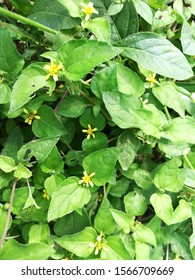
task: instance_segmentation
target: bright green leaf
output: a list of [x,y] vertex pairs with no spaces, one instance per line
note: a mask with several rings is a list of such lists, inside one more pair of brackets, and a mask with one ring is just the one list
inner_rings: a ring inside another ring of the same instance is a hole
[[84,99],[78,96],[68,95],[64,100],[60,105],[60,106],[57,112],[58,115],[67,117],[71,118],[75,118],[80,116],[84,111],[88,105]]
[[95,185],[100,186],[104,185],[105,183],[109,181],[111,177],[114,170],[118,155],[118,149],[114,147],[110,147],[112,148],[108,148],[93,152],[84,158],[83,162],[83,166],[84,170],[86,170],[88,174],[95,172],[95,176],[92,179]]
[[94,249],[90,244],[93,244],[95,241],[97,237],[97,234],[94,228],[90,227],[86,227],[83,231],[70,235],[65,235],[61,237],[56,239],[55,242],[67,250],[80,257],[87,257],[92,253]]
[[13,158],[2,155],[0,155],[0,169],[7,173],[8,173],[16,169],[16,167],[15,162]]
[[61,46],[60,51],[60,57],[62,62],[65,69],[64,73],[68,79],[75,81],[81,79],[88,73],[101,63],[107,61],[116,56],[121,52],[121,49],[112,46],[107,43],[93,40],[86,40],[73,40],[69,41]]
[[182,26],[181,35],[181,39],[182,47],[184,54],[190,55],[194,56],[195,54],[195,25],[193,21],[192,22],[191,27],[186,20],[184,22]]
[[50,235],[50,229],[48,224],[35,224],[31,226],[29,233],[29,244],[32,243],[46,243],[48,238]]
[[49,258],[54,252],[54,250],[51,246],[41,243],[22,244],[17,242],[16,240],[12,239],[13,240],[8,240],[5,244],[0,254],[0,259],[3,260],[45,260]]
[[[114,220],[110,212],[110,210],[112,207],[110,203],[106,197],[105,197],[102,202],[95,217],[94,221],[94,225],[97,231],[100,232],[102,231],[105,235],[113,233],[116,227],[115,221]],[[105,222],[106,220],[106,224]]]
[[150,201],[151,203],[154,208],[156,215],[164,221],[167,225],[171,224],[173,214],[173,210],[172,201],[169,195],[165,194],[159,194],[155,193],[151,196]]
[[145,212],[147,208],[147,203],[145,197],[143,195],[138,193],[134,191],[133,191],[131,192],[130,192],[126,195],[125,195],[124,199],[125,209],[128,214],[132,216],[136,216],[143,215]]
[[51,201],[48,212],[48,221],[50,221],[61,217],[68,214],[75,210],[82,208],[89,200],[91,196],[90,193],[89,189],[78,184],[77,180],[73,178],[69,178],[60,184],[59,188],[54,192],[52,196]]
[[129,233],[131,229],[134,225],[134,217],[130,216],[132,215],[127,214],[122,211],[115,209],[110,209],[110,211],[115,221],[119,226],[125,233]]
[[133,0],[133,2],[135,6],[137,13],[146,21],[150,24],[152,24],[153,20],[153,16],[152,11],[148,4],[141,0]]
[[20,163],[19,163],[14,173],[14,177],[18,179],[25,178],[30,178],[32,175],[31,171],[26,167]]
[[140,223],[136,224],[136,225],[134,229],[133,236],[136,242],[139,242],[151,244],[151,245],[156,246],[156,238],[154,233],[147,227]]
[[193,73],[190,66],[187,61],[184,55],[169,41],[154,33],[146,32],[141,32],[130,36],[126,38],[120,42],[120,46],[123,47],[123,55],[124,55],[140,64],[147,69],[155,73],[157,73],[163,76],[179,80],[184,80],[192,77]]
[[181,199],[179,202],[179,204],[175,210],[174,210],[172,218],[171,224],[180,223],[188,219],[192,216],[192,210],[191,203],[184,201],[186,200]]

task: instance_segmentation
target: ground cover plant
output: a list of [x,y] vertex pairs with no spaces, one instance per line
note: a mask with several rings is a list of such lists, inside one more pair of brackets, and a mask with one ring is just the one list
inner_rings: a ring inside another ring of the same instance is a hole
[[138,260],[195,259],[195,83],[193,70],[195,65],[195,1],[129,0],[39,0],[1,1],[0,14],[0,214],[0,259],[70,260],[100,259],[107,260]]

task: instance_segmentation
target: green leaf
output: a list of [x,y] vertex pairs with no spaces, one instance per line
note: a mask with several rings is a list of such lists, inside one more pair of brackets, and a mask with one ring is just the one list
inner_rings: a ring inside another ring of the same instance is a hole
[[62,159],[61,155],[56,146],[54,146],[54,147],[49,155],[45,160],[40,166],[43,172],[48,173],[60,173],[64,171],[64,161]]
[[144,214],[147,209],[147,203],[145,197],[141,194],[138,193],[134,191],[130,192],[124,197],[125,210],[129,215],[134,216],[139,216]]
[[186,20],[183,24],[182,26],[181,35],[181,41],[182,47],[184,54],[189,55],[195,56],[195,25],[193,21],[192,22],[191,27]]
[[61,217],[70,213],[75,210],[82,208],[89,201],[91,196],[88,188],[83,187],[77,183],[79,181],[73,178],[69,178],[60,184],[59,188],[54,192],[52,196],[51,201],[48,212],[48,221],[50,221]]
[[72,118],[76,118],[80,116],[84,111],[88,105],[84,99],[78,96],[68,95],[65,99],[60,105],[60,106],[57,112],[58,115],[67,117]]
[[90,244],[93,244],[95,241],[97,237],[97,234],[94,228],[90,227],[86,227],[83,231],[70,235],[65,235],[59,238],[55,239],[55,242],[67,250],[80,257],[87,257],[92,253],[94,249]]
[[110,209],[110,211],[115,221],[124,232],[125,233],[129,233],[131,229],[134,225],[134,217],[119,210],[114,209]]
[[183,144],[188,143],[186,144],[192,143],[190,144],[195,144],[195,123],[193,118],[188,116],[184,118],[185,119],[179,117],[174,119],[170,120],[168,124],[163,127],[163,131],[161,132],[161,136],[167,139],[171,140],[171,142],[176,143]]
[[14,177],[18,179],[25,178],[30,178],[32,176],[32,172],[30,170],[20,163],[19,163],[14,173]]
[[153,183],[153,182],[152,178],[150,174],[147,170],[141,169],[137,169],[133,174],[133,178],[136,183],[139,187],[144,188],[142,189],[150,187]]
[[124,5],[125,4],[121,3],[112,2],[110,6],[109,7],[107,12],[109,16],[115,15],[115,14],[119,13],[122,9]]
[[150,24],[152,24],[153,20],[153,16],[152,11],[149,5],[143,1],[139,0],[133,0],[133,2],[135,6],[137,12],[144,20]]
[[5,104],[9,102],[10,98],[10,89],[7,84],[1,83],[0,84],[0,93],[1,91],[0,98],[0,104]]
[[[15,215],[20,215],[21,212],[28,197],[28,193],[29,194],[27,186],[26,187],[22,187],[18,188],[15,189],[13,205],[12,209],[12,213]],[[11,194],[11,189],[6,189],[3,193],[3,199],[7,202],[9,203]],[[34,189],[31,186],[31,188],[32,193]]]
[[119,149],[119,155],[118,160],[123,170],[128,170],[130,166],[133,162],[137,152],[140,146],[140,143],[138,139],[129,131],[125,131],[119,135],[117,142],[117,146]]
[[16,169],[16,167],[15,162],[13,158],[2,155],[0,155],[0,169],[7,173],[8,173]]
[[83,162],[83,166],[84,170],[86,170],[88,174],[95,172],[95,176],[93,177],[93,181],[95,185],[100,186],[104,185],[105,183],[109,181],[111,177],[114,170],[118,155],[118,149],[114,147],[110,147],[112,148],[108,148],[93,152],[84,158]]
[[150,258],[150,249],[149,245],[141,242],[136,242],[135,244],[136,260],[149,260]]
[[195,246],[195,209],[193,206],[191,210],[192,212],[192,233],[190,237],[190,249],[194,248]]
[[15,76],[19,73],[22,68],[24,64],[24,61],[22,57],[17,50],[13,42],[11,37],[10,32],[8,29],[0,29],[0,67],[1,71],[3,71],[9,74],[11,79],[11,76]]
[[172,192],[179,192],[183,187],[184,182],[185,178],[185,174],[179,168],[176,158],[173,158],[164,164],[161,169],[157,172],[154,178],[154,183],[158,188],[162,190],[166,190]]
[[93,40],[88,40],[82,39],[80,40],[72,40],[62,45],[59,51],[61,61],[65,69],[64,73],[68,79],[75,81],[81,79],[92,70],[97,66],[103,62],[107,61],[118,55],[121,51],[121,49],[112,46],[107,43]]
[[111,185],[111,188],[109,194],[110,194],[115,197],[120,197],[126,193],[129,187],[129,180],[125,179],[127,178],[123,178],[119,180],[117,180],[115,185]]
[[109,17],[108,14],[109,8],[112,1],[108,0],[93,0],[94,5],[99,14],[97,14],[101,17],[103,17],[108,18],[111,28],[111,39],[113,43],[114,43],[128,36],[129,35],[134,33],[138,31],[139,24],[138,20],[138,16],[133,3],[132,1],[129,1],[123,4],[121,8],[120,12],[119,12],[113,16]]
[[45,260],[49,258],[54,252],[54,250],[51,246],[41,243],[22,244],[13,239],[12,240],[8,240],[5,244],[0,254],[0,259],[3,260]]
[[161,104],[166,106],[172,109],[178,113],[181,117],[184,117],[185,115],[185,109],[183,101],[181,97],[181,95],[171,83],[161,83],[160,86],[156,87],[153,88],[153,93],[156,98],[161,102]]
[[34,156],[37,160],[40,163],[45,161],[45,160],[49,155],[56,144],[58,142],[59,138],[45,138],[41,139],[37,139],[29,142],[21,147],[17,154],[18,156],[19,161],[30,161],[30,159]]
[[85,138],[82,143],[82,149],[85,151],[95,151],[101,149],[107,148],[108,144],[108,139],[106,135],[106,134],[100,132],[96,132],[95,134],[95,138],[91,138],[89,139]]
[[29,233],[29,244],[32,243],[46,243],[48,238],[50,234],[50,229],[48,224],[35,224],[31,226]]
[[[115,231],[116,227],[115,221],[114,220],[110,212],[110,210],[112,207],[110,203],[106,197],[105,197],[102,202],[95,217],[94,222],[95,229],[99,232],[101,232],[102,231],[105,235],[110,234],[111,234]],[[105,222],[106,220],[106,224]]]
[[29,101],[34,97],[36,91],[41,88],[50,86],[51,82],[46,80],[45,78],[47,74],[45,70],[44,69],[44,65],[39,63],[40,64],[36,63],[30,65],[25,69],[24,69],[22,73],[18,78],[18,79],[14,85],[13,88],[11,95],[10,104],[10,112],[16,111],[18,109],[22,107]]
[[125,247],[122,240],[119,236],[115,235],[105,238],[107,242],[104,250],[104,247],[103,250],[101,252],[101,259],[112,260],[130,260],[131,258],[130,254],[129,253]]
[[46,105],[42,105],[39,109],[37,114],[40,116],[40,119],[36,120],[33,121],[32,130],[34,134],[38,137],[43,138],[49,137],[50,138],[57,137],[63,135],[67,133],[67,131],[66,129],[58,119],[55,114],[52,108]]
[[[56,0],[59,2],[68,10],[69,14],[73,17],[81,17],[83,13],[82,10],[81,1],[79,0],[68,0],[70,1],[62,0]],[[84,0],[83,3],[87,2]]]
[[65,179],[65,177],[61,174],[53,174],[49,177],[47,177],[47,178],[44,182],[44,186],[47,191],[47,193],[51,196],[52,196],[54,192]]
[[[141,101],[137,100],[132,96],[127,96],[119,92],[103,92],[103,98],[105,105],[111,116],[113,120],[119,127],[124,128],[136,127],[141,129],[146,135],[151,135],[157,138],[160,138],[160,133],[159,129],[166,121],[164,116],[152,103],[145,108],[141,108]],[[147,120],[150,119],[150,122]]]
[[56,30],[65,29],[70,29],[79,24],[80,22],[81,21],[77,18],[71,18],[68,12],[59,2],[60,1],[46,0],[36,0],[36,1],[32,7],[30,13],[29,18],[39,23]]
[[106,42],[110,42],[111,34],[110,24],[106,18],[96,18],[89,21],[83,21],[82,23],[82,27],[88,29],[94,34],[98,41]]
[[91,108],[86,108],[85,112],[83,113],[79,119],[80,124],[85,128],[87,129],[89,124],[90,124],[92,128],[97,128],[97,131],[99,131],[103,130],[106,124],[106,122],[105,117],[101,114],[103,113],[99,113],[95,116],[92,108],[90,107]]
[[179,256],[183,257],[185,261],[186,260],[192,260],[192,254],[190,248],[189,238],[185,235],[181,234],[177,232],[173,232],[171,238],[171,247],[172,251],[176,253]]
[[90,226],[89,218],[87,213],[84,211],[82,211],[82,215],[79,214],[75,211],[74,211],[69,214],[59,219],[55,222],[54,231],[57,236],[61,236],[66,235],[73,234],[78,232],[84,230],[85,227]]
[[155,193],[151,195],[150,201],[151,203],[154,208],[156,215],[161,219],[168,225],[170,225],[172,220],[173,212],[172,200],[171,199],[169,195],[165,194],[159,194]]
[[146,32],[140,32],[130,36],[121,41],[119,45],[123,48],[123,55],[135,61],[140,64],[147,69],[155,73],[157,73],[163,76],[179,80],[184,80],[192,77],[193,73],[190,66],[185,57],[171,42],[154,33]]
[[144,89],[144,84],[136,72],[134,72],[130,69],[121,64],[117,63],[114,63],[110,66],[105,68],[95,75],[92,79],[91,84],[91,88],[93,92],[97,97],[101,98],[102,96],[102,92],[104,92],[111,91],[109,92],[117,91],[129,95],[133,95],[137,97],[141,96],[144,92],[145,88]]
[[151,245],[156,246],[156,238],[154,233],[147,227],[140,223],[136,224],[136,225],[134,229],[133,237],[136,242],[139,242],[151,244]]
[[171,222],[171,224],[180,223],[192,217],[192,208],[191,203],[184,201],[186,200],[181,199],[179,202],[179,204],[175,210],[174,210]]

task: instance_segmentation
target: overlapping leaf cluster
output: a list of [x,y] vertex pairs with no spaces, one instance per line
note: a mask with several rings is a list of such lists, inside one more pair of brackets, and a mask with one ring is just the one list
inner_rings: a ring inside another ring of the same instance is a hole
[[[106,259],[110,260],[195,259],[195,83],[194,78],[195,56],[195,28],[193,20],[195,16],[195,8],[194,1],[144,0],[92,0],[94,12],[87,18],[83,7],[88,7],[89,0],[54,0],[19,1],[12,0],[8,6],[1,0],[0,43],[0,143],[1,147],[0,166],[0,259]],[[10,10],[14,11],[14,15],[4,12]]]

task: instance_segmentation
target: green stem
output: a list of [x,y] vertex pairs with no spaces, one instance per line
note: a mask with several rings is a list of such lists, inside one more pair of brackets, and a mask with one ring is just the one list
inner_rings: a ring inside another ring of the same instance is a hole
[[17,14],[3,8],[0,8],[0,13],[1,15],[9,17],[17,20],[22,22],[23,23],[28,24],[37,28],[38,29],[48,32],[55,35],[57,34],[57,31],[48,27],[46,27],[46,26],[36,22],[36,21],[30,19]]
[[195,170],[193,166],[187,156],[188,155],[183,155],[184,159],[186,163],[190,169]]
[[15,191],[16,186],[17,182],[17,179],[15,179],[13,184],[11,193],[9,206],[7,215],[6,222],[4,230],[2,237],[0,241],[0,250],[3,247],[4,241],[6,237],[8,229],[9,229],[9,224],[11,216],[11,214],[13,203]]
[[164,108],[165,114],[168,120],[171,120],[171,117],[168,110],[166,106],[164,106]]

